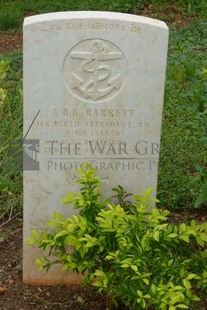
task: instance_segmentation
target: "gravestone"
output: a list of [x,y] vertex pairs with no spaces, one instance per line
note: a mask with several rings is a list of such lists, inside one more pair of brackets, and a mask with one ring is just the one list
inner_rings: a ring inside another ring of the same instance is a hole
[[[91,167],[96,167],[103,184],[102,191],[103,195],[110,196],[111,187],[121,184],[128,192],[138,193],[154,185],[156,194],[162,110],[167,54],[168,28],[165,23],[148,18],[126,14],[105,12],[64,12],[39,15],[26,18],[24,24],[24,201],[24,237],[28,237],[32,228],[41,230],[56,210],[70,217],[73,213],[72,208],[61,205],[60,200],[69,192],[75,192],[79,188],[74,182],[77,176],[75,170],[81,168],[84,162],[90,163]],[[59,267],[52,268],[48,274],[44,271],[38,272],[34,259],[40,256],[40,250],[24,245],[24,267],[23,278],[25,283],[34,284],[55,284],[61,281],[71,284],[79,283],[79,278],[71,273],[64,274]]]

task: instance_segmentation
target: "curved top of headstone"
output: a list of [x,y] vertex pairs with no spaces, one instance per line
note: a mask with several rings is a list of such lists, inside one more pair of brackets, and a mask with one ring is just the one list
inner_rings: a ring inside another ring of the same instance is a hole
[[143,24],[147,24],[152,26],[161,28],[168,29],[167,25],[162,21],[150,18],[137,15],[122,13],[118,13],[103,11],[71,11],[69,12],[60,12],[41,14],[28,17],[27,16],[24,20],[24,26],[30,25],[35,23],[39,23],[47,21],[75,19],[85,19],[89,18],[93,19],[109,19],[125,21],[132,22],[138,22]]

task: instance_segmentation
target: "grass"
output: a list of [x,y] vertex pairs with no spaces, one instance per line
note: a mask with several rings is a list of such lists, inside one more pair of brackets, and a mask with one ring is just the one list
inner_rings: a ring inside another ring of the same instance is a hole
[[[207,161],[207,151],[205,146],[199,146],[198,141],[200,137],[207,136],[207,109],[206,100],[207,88],[206,77],[203,69],[207,69],[206,57],[207,35],[207,24],[203,17],[203,7],[206,1],[182,1],[181,9],[185,9],[187,14],[195,14],[196,20],[182,28],[170,27],[170,36],[168,63],[162,132],[160,164],[158,187],[158,197],[161,202],[159,206],[173,210],[179,210],[183,208],[191,208],[199,192],[199,187],[190,185],[190,180],[197,174],[195,166],[199,164],[205,168]],[[0,165],[7,157],[12,142],[21,139],[22,123],[22,106],[21,95],[17,92],[22,74],[22,53],[12,53],[2,57],[10,60],[10,70],[5,83],[8,93],[9,99],[4,107],[4,113],[0,120]],[[36,1],[32,0],[24,1],[0,1],[0,15],[12,13],[10,17],[18,28],[25,14],[31,12],[36,14],[46,12],[66,10],[80,10],[84,9],[125,11],[138,10],[141,1],[84,1]],[[16,157],[21,162],[21,156],[10,156],[10,158],[2,168],[0,172],[0,219],[11,211],[20,212],[22,204],[22,176],[21,169],[17,164]],[[0,18],[0,29],[14,27],[5,16],[5,20]],[[159,3],[165,1],[160,1],[155,4],[156,8]],[[151,1],[143,1],[147,4]]]
[[22,138],[22,101],[20,89],[22,88],[21,84],[22,70],[22,53],[12,53],[2,58],[10,62],[10,69],[4,82],[4,88],[6,89],[8,98],[3,105],[3,112],[0,116],[0,221],[5,215],[10,214],[12,217],[16,212],[21,212],[22,206],[22,165],[21,146],[20,142]]
[[0,0],[0,29],[3,30],[14,28],[20,28],[22,24],[23,19],[26,15],[37,14],[59,11],[95,10],[105,11],[120,11],[124,12],[135,11],[140,1],[130,0],[106,0],[102,1],[90,0],[80,0],[82,1],[69,0],[61,1],[57,0],[53,0],[47,1],[43,0],[35,1],[37,0],[17,1],[6,0],[8,1]]
[[196,21],[181,29],[171,29],[169,47],[168,65],[166,85],[166,91],[164,108],[160,167],[158,197],[161,201],[163,207],[167,207],[173,209],[179,209],[183,207],[192,207],[194,199],[198,193],[189,184],[190,179],[196,174],[195,164],[205,165],[207,162],[206,147],[200,147],[198,142],[201,137],[207,135],[207,105],[206,98],[207,90],[206,77],[202,76],[203,69],[207,67],[206,57],[207,35],[206,21]]
[[[139,14],[142,9],[145,5],[153,4],[153,6],[159,11],[162,7],[163,4],[168,5],[171,1],[163,0],[99,0],[101,1],[93,0],[67,0],[63,1],[59,0],[52,0],[48,1],[44,0],[26,0],[28,1],[20,0],[0,0],[0,30],[16,29],[21,28],[24,16],[31,15],[51,12],[60,11],[95,10],[106,11],[129,12]],[[186,16],[197,16],[205,18],[205,10],[207,9],[207,5],[206,0],[179,0],[177,1],[172,1],[178,8],[180,12]],[[165,17],[163,13],[163,19],[168,18],[171,13],[170,8]]]

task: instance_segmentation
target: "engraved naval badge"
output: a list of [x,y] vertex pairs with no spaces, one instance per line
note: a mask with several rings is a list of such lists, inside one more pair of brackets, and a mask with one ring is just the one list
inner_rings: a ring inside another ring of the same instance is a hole
[[88,40],[81,41],[70,50],[66,56],[63,65],[63,77],[66,88],[76,97],[85,101],[99,102],[108,100],[116,96],[124,86],[127,73],[127,64],[125,56],[121,50],[115,45],[109,41],[98,39],[86,39]]

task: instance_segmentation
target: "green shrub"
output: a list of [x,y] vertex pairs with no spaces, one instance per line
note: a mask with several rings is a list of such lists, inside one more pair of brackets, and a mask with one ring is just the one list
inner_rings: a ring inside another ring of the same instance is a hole
[[91,284],[97,288],[99,292],[105,291],[116,305],[122,304],[131,309],[146,309],[153,305],[155,309],[184,309],[196,302],[206,292],[207,271],[206,267],[207,251],[205,247],[207,240],[207,222],[199,225],[193,220],[190,225],[185,224],[175,225],[167,222],[167,216],[170,212],[166,210],[160,210],[151,205],[157,200],[151,197],[152,188],[147,190],[141,195],[135,195],[133,203],[129,201],[127,197],[132,194],[127,194],[120,185],[113,189],[116,193],[117,204],[112,203],[111,199],[102,202],[99,190],[101,184],[99,177],[95,176],[95,170],[86,167],[78,171],[82,176],[76,181],[82,186],[79,193],[74,194],[70,193],[62,200],[63,204],[73,204],[73,209],[80,209],[79,215],[64,219],[62,215],[56,213],[53,220],[48,222],[51,231],[46,230],[40,233],[32,229],[32,238],[27,238],[27,242],[31,245],[36,245],[41,249],[49,251],[48,255],[36,260],[40,270],[44,268],[48,271],[53,264],[61,263],[65,270],[71,269],[73,272],[85,274],[84,283]]

